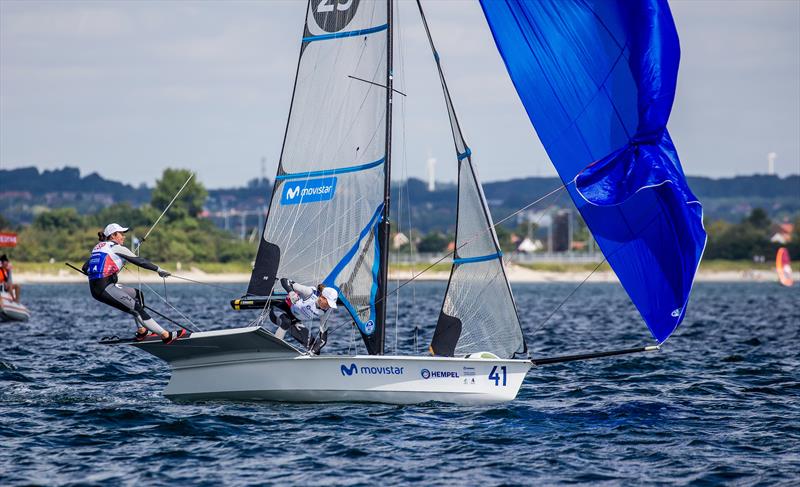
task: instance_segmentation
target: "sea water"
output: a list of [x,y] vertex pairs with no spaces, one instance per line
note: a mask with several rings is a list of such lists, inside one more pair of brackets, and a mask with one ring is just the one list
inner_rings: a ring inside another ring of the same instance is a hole
[[[800,286],[784,288],[772,283],[697,283],[684,323],[660,352],[533,368],[514,403],[471,408],[436,403],[408,406],[369,404],[302,404],[213,402],[182,404],[170,402],[161,395],[170,373],[166,364],[132,347],[98,345],[96,339],[108,335],[131,336],[134,328],[130,318],[91,299],[86,285],[28,285],[23,288],[24,301],[34,313],[29,324],[0,323],[0,485],[127,484],[215,485],[276,484],[333,485],[400,484],[443,485],[519,485],[564,483],[763,484],[800,484]],[[649,333],[623,291],[615,284],[586,284],[547,321],[542,322],[574,288],[575,284],[522,284],[513,286],[529,347],[537,357],[629,347],[652,343]],[[387,349],[401,353],[425,352],[439,311],[445,283],[419,283],[402,288],[400,298],[390,300]],[[245,286],[226,284],[232,291],[198,285],[171,285],[167,290],[168,301],[203,330],[246,325],[258,312],[232,312],[226,302]],[[360,343],[347,324],[336,327],[325,353],[355,352]],[[149,304],[183,322],[188,322],[148,290]]]

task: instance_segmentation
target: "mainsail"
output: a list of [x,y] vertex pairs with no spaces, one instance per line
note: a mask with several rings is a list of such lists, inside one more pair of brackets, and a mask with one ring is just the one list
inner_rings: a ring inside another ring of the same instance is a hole
[[527,352],[511,289],[504,270],[501,251],[495,232],[491,216],[472,160],[473,156],[463,137],[447,86],[442,67],[421,4],[416,1],[436,64],[442,87],[455,145],[458,168],[458,187],[457,220],[453,263],[446,293],[430,349],[433,354],[443,356],[461,355],[481,351],[490,351],[503,358],[512,358]]
[[390,47],[391,27],[387,0],[309,0],[290,111],[266,224],[248,289],[249,295],[266,296],[272,294],[276,278],[285,277],[310,285],[321,283],[338,289],[343,303],[361,332],[370,354],[383,353],[382,287],[386,284],[382,268],[385,240],[380,233],[386,224],[389,145],[387,139],[391,114],[387,109],[391,95],[389,74],[391,67]]
[[565,185],[607,259],[658,342],[666,340],[684,318],[691,289],[706,241],[701,205],[688,186],[674,145],[666,128],[675,93],[679,56],[678,35],[666,0],[541,0],[534,2],[510,0],[481,0],[481,5],[515,87],[540,138]]

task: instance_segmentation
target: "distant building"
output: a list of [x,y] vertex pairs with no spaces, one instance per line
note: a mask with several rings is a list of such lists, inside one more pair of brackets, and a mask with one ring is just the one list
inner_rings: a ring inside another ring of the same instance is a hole
[[404,234],[400,232],[396,233],[392,240],[392,248],[396,250],[402,247],[410,242],[409,238]]
[[794,225],[790,223],[781,223],[779,224],[775,224],[771,227],[770,232],[770,241],[779,244],[784,245],[791,241],[794,229]]
[[519,244],[516,248],[517,252],[528,253],[532,253],[543,249],[544,247],[543,243],[539,240],[535,240],[525,237]]

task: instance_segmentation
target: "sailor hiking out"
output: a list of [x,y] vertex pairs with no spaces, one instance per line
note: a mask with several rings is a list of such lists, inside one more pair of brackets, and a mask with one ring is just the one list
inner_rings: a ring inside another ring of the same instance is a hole
[[[334,289],[320,284],[315,288],[303,285],[284,278],[279,281],[287,293],[286,299],[271,306],[269,315],[272,322],[278,326],[274,336],[283,339],[288,331],[292,337],[302,344],[314,355],[318,355],[327,340],[327,322],[330,316],[337,307],[338,292]],[[309,329],[303,322],[309,322],[319,320],[319,332],[317,337],[312,340]]]
[[84,263],[82,270],[88,277],[91,294],[97,300],[133,316],[137,324],[136,340],[141,341],[148,337],[148,330],[161,338],[164,343],[168,344],[189,334],[184,330],[169,332],[161,327],[145,310],[143,295],[139,290],[118,284],[118,274],[128,262],[142,268],[156,272],[163,278],[170,277],[170,273],[144,258],[138,256],[124,245],[127,228],[112,222],[102,232],[98,232],[99,243],[94,247],[88,260]]

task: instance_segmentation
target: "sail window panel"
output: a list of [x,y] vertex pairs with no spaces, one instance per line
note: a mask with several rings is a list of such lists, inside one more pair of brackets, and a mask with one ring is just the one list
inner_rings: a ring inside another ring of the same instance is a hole
[[453,270],[442,309],[443,313],[459,319],[462,324],[462,329],[455,348],[455,356],[482,351],[489,351],[503,358],[510,358],[524,351],[524,340],[500,258],[494,260],[458,265]]
[[[384,174],[382,165],[366,170],[332,176],[336,181],[333,197],[325,201],[284,204],[282,195],[302,188],[307,179],[279,180],[276,185],[264,236],[267,241],[277,245],[281,250],[281,260],[278,271],[278,277],[288,277],[305,284],[321,283],[340,262],[357,241],[362,230],[370,224],[377,207],[382,203]],[[346,269],[341,275],[347,277]]]

